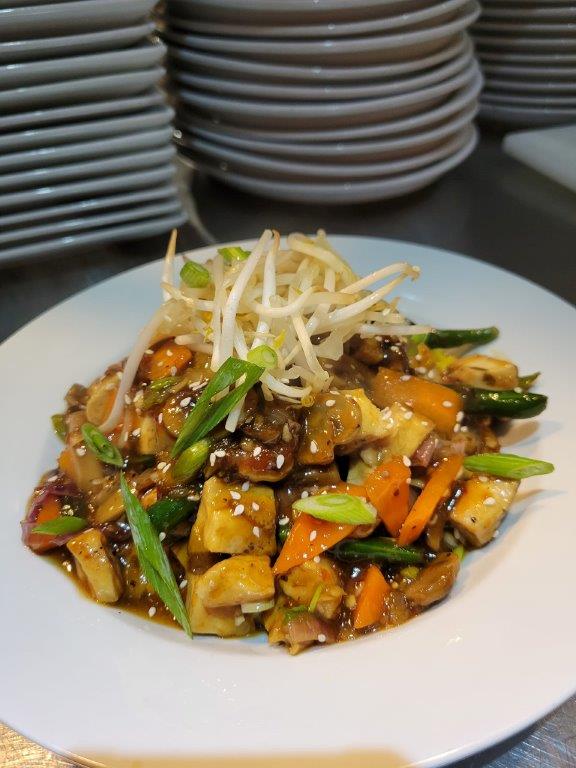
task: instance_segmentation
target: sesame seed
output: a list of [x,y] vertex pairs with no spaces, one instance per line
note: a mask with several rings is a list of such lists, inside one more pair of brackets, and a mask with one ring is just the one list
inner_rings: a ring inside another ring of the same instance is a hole
[[458,411],[456,415],[456,418],[457,422],[461,422],[463,420],[464,416],[464,412],[462,411]]
[[321,559],[319,555],[316,555],[313,559],[314,562],[316,563],[320,563],[321,561]]
[[160,413],[157,420],[159,424],[162,424],[163,420],[163,413]]
[[159,539],[161,542],[165,540],[166,538],[166,533],[164,532],[160,532],[159,535]]
[[84,456],[86,453],[86,448],[83,446],[79,446],[81,447],[76,448],[76,454],[79,456]]
[[190,404],[191,400],[191,397],[189,396],[185,397],[180,401],[180,406],[184,408],[185,407],[186,407]]
[[484,500],[483,504],[486,506],[492,506],[496,504],[496,500],[492,497],[488,497]]
[[315,530],[313,530],[310,532],[309,539],[311,542],[315,540],[317,536],[317,531]]
[[132,401],[129,395],[127,394],[125,394],[124,399],[126,405],[130,405]]
[[522,388],[518,386],[519,387],[515,387],[514,390],[515,393],[521,393],[523,392]]
[[239,504],[235,506],[233,513],[234,516],[238,516],[243,514],[245,508],[243,504]]
[[66,565],[66,569],[68,572],[72,572],[72,565],[71,563],[67,563]]
[[461,428],[461,432],[468,432],[469,430],[470,429],[466,426],[462,426]]
[[118,371],[116,374],[117,378],[120,380],[121,380],[123,376],[123,372],[122,371]]
[[405,483],[408,485],[410,485],[411,481],[411,478],[406,478]]
[[285,461],[285,457],[283,454],[279,454],[276,458],[276,466],[279,470],[282,467]]
[[332,407],[335,405],[336,401],[334,399],[330,399],[325,402],[327,407]]
[[258,457],[261,453],[262,451],[262,447],[260,446],[256,446],[253,451],[253,455],[254,457]]
[[415,360],[419,362],[422,360],[422,355],[418,353],[414,357]]
[[287,443],[291,442],[292,436],[288,424],[284,424],[282,432],[282,437],[283,441]]
[[153,606],[149,608],[148,613],[149,617],[152,618],[156,613],[156,608]]
[[172,366],[170,370],[170,374],[173,376],[175,376],[177,372],[177,368],[174,366]]
[[301,492],[300,497],[302,499],[308,498],[309,496],[309,492],[305,490]]
[[235,626],[238,626],[242,625],[245,621],[245,619],[243,615],[238,615],[240,616],[236,616],[234,620]]
[[443,407],[447,408],[451,408],[452,407],[452,403],[450,401],[446,400],[442,402]]
[[406,420],[410,420],[413,416],[413,412],[411,411],[406,411],[408,412],[404,413],[404,419]]
[[320,633],[319,635],[318,633],[317,639],[319,643],[325,643],[326,641],[326,635],[322,633]]
[[397,590],[399,588],[399,584],[397,582],[393,581],[391,585],[392,587],[392,589]]
[[493,535],[493,538],[497,538],[500,534],[500,531],[498,530],[496,530]]
[[284,525],[288,524],[290,520],[289,519],[287,516],[284,516],[278,520],[278,522],[280,525]]
[[427,378],[433,379],[435,376],[434,370],[432,369],[430,371],[429,369],[427,376],[429,377]]
[[152,355],[154,352],[154,350],[152,349],[148,349],[143,353],[146,355]]
[[232,499],[237,500],[238,500],[241,498],[241,494],[238,492],[234,490],[233,489],[230,493]]
[[166,352],[167,357],[172,357],[173,355],[173,354],[172,350],[168,349]]
[[310,443],[310,451],[312,454],[316,454],[318,452],[318,448],[317,444],[315,440],[312,440]]
[[217,449],[219,450],[214,451],[215,456],[219,458],[224,458],[226,455],[226,451],[222,449]]
[[488,482],[488,477],[484,475],[481,475],[477,478],[482,482]]
[[389,348],[393,351],[397,353],[401,352],[400,351],[400,349],[397,345],[393,345]]
[[211,466],[214,466],[216,461],[216,456],[214,452],[212,452],[209,457],[209,462]]
[[407,381],[411,379],[411,376],[407,374],[403,375],[400,378],[401,381]]
[[170,468],[171,465],[169,463],[162,469],[162,473],[165,474],[167,473]]
[[141,428],[136,428],[131,433],[133,437],[139,437],[141,433]]
[[258,538],[260,537],[260,529],[258,526],[254,526],[252,530],[254,535]]
[[253,511],[257,511],[260,509],[260,505],[256,502],[252,502],[251,506]]
[[454,427],[453,426],[453,431],[454,433],[458,433],[459,432],[461,428],[460,424],[456,423]]
[[241,489],[244,492],[249,491],[250,485],[249,481],[246,481],[242,484]]
[[46,480],[47,483],[51,483],[56,481],[58,477],[57,475],[55,475],[48,477]]
[[187,579],[182,579],[180,583],[179,582],[179,587],[180,589],[184,589],[187,585],[188,583]]
[[308,558],[308,554],[306,553],[303,554],[303,559],[307,559]]
[[403,463],[406,467],[410,467],[411,465],[411,461],[409,457],[405,455],[402,458]]

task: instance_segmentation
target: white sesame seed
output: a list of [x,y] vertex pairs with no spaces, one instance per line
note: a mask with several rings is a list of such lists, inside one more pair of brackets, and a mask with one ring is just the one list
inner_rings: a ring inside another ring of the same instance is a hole
[[182,579],[180,583],[179,582],[179,587],[180,589],[184,589],[187,585],[188,583],[187,579]]
[[409,457],[405,455],[402,458],[403,463],[406,467],[410,467],[411,465],[411,461]]
[[254,535],[258,538],[260,537],[260,529],[258,526],[254,526],[252,530]]
[[330,399],[326,401],[325,405],[328,407],[332,407],[335,405],[336,401],[334,399]]
[[143,353],[146,355],[152,355],[154,352],[154,350],[152,349],[148,349]]
[[442,402],[443,407],[447,408],[451,408],[452,407],[452,403],[450,401],[446,400]]
[[496,504],[496,500],[492,497],[488,497],[484,500],[483,504],[486,506],[492,506]]
[[304,499],[309,497],[309,492],[305,490],[301,492],[300,497],[300,498]]
[[226,451],[222,449],[217,449],[219,450],[214,451],[215,456],[219,458],[224,458],[226,455]]
[[406,478],[405,483],[409,485],[410,485],[411,481],[411,478]]
[[453,431],[454,433],[458,433],[460,431],[461,427],[459,423],[456,423],[454,427],[453,426]]
[[209,457],[209,462],[211,466],[214,466],[216,461],[216,454],[213,452],[212,452]]
[[429,377],[427,378],[433,379],[435,376],[434,370],[432,369],[430,371],[429,369],[427,376]]
[[72,572],[72,565],[71,563],[67,563],[66,565],[66,569],[68,572]]
[[407,381],[411,379],[411,376],[407,374],[403,375],[400,378],[401,381]]
[[242,484],[241,489],[244,492],[249,491],[250,485],[249,481],[246,481]]
[[403,416],[405,420],[410,420],[413,416],[413,412],[411,411],[407,411]]
[[253,451],[253,455],[254,457],[258,457],[261,453],[262,451],[262,447],[260,446],[256,446]]
[[309,535],[309,539],[311,542],[315,540],[317,536],[317,532],[316,530],[312,530]]
[[241,494],[238,492],[234,490],[233,489],[230,493],[232,499],[237,500],[238,500],[241,498]]
[[283,427],[282,433],[282,437],[283,441],[287,443],[291,442],[292,436],[288,424],[284,424]]
[[303,554],[303,559],[307,559],[308,558],[308,554],[306,553]]
[[159,539],[161,542],[165,540],[166,538],[166,533],[164,532],[160,532],[159,535]]
[[125,394],[124,399],[126,405],[130,405],[132,401],[129,395],[127,394]]
[[83,446],[79,446],[81,447],[76,448],[76,454],[79,456],[84,456],[86,453],[86,448]]
[[518,386],[514,388],[514,392],[518,393],[522,393],[523,392],[522,388]]
[[170,372],[171,376],[175,376],[177,372],[177,368],[174,366],[172,366],[170,370]]
[[278,520],[278,522],[280,525],[284,525],[288,524],[290,520],[289,519],[286,515]]
[[161,470],[163,474],[166,474],[170,468],[171,464],[167,463],[165,467]]
[[191,400],[191,397],[189,396],[185,397],[180,401],[180,406],[184,408],[185,407],[186,407],[190,404]]
[[252,502],[251,505],[253,511],[257,511],[260,509],[260,505],[256,502]]
[[498,530],[496,530],[493,535],[493,538],[497,538],[500,534],[500,531]]
[[477,478],[482,482],[488,482],[488,477],[484,475],[481,475]]
[[457,422],[461,422],[463,420],[464,416],[464,412],[462,411],[458,411],[456,415],[456,418]]
[[239,626],[243,624],[245,621],[245,619],[243,615],[239,615],[234,618],[234,620],[235,626]]
[[243,504],[239,504],[235,506],[233,513],[234,516],[238,516],[243,514],[245,508]]
[[312,440],[310,443],[310,451],[312,454],[316,454],[318,452],[318,448],[317,444],[315,440]]
[[52,476],[48,477],[45,482],[50,483],[55,482],[58,478],[57,474]]
[[393,351],[397,353],[400,352],[400,348],[396,345],[393,345],[389,348]]
[[285,461],[285,456],[282,454],[278,454],[276,458],[276,465],[279,470],[283,465]]
[[136,428],[131,433],[133,437],[139,437],[141,433],[141,428]]
[[316,563],[320,563],[321,561],[321,559],[319,555],[316,555],[313,559],[314,562]]
[[159,424],[162,424],[163,420],[163,414],[162,412],[158,415],[158,419],[157,420]]
[[148,613],[149,617],[153,618],[152,617],[156,614],[156,608],[153,606],[149,608]]
[[419,362],[422,360],[422,355],[418,353],[414,357],[415,360]]
[[168,349],[166,352],[167,357],[172,357],[173,355],[173,354],[172,350]]
[[319,643],[325,643],[326,641],[326,635],[322,633],[320,633],[319,635],[318,633],[317,639]]

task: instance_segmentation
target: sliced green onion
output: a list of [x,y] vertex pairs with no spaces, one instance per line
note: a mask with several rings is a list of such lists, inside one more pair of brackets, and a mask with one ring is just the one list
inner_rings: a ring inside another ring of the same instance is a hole
[[194,478],[206,463],[208,459],[210,448],[209,440],[203,439],[191,445],[183,451],[175,463],[173,469],[173,477],[178,481],[184,482]]
[[296,607],[289,608],[284,611],[283,623],[287,623],[299,615],[303,613],[309,613],[307,606],[294,606]]
[[247,359],[248,361],[265,369],[269,369],[277,367],[278,363],[278,357],[276,351],[268,345],[261,345],[251,350],[247,355]]
[[554,464],[512,454],[496,453],[488,453],[469,456],[464,459],[464,467],[470,471],[518,480],[537,475],[549,474],[554,471]]
[[151,521],[156,530],[160,532],[169,530],[188,517],[197,509],[198,503],[185,499],[165,498],[158,501],[149,507],[147,511]]
[[540,372],[536,372],[530,375],[520,376],[518,379],[518,386],[523,389],[529,389],[533,385],[540,375]]
[[360,525],[374,522],[376,518],[376,511],[373,506],[359,497],[343,494],[322,494],[298,500],[292,505],[294,509],[308,514],[319,519],[340,524]]
[[260,601],[248,603],[242,603],[240,607],[243,614],[261,613],[274,607],[274,599],[266,601]]
[[[178,456],[183,450],[204,437],[226,417],[261,377],[265,369],[251,363],[233,358],[228,358],[219,369],[203,391],[193,408],[188,415],[177,440],[172,450],[172,457]],[[241,380],[239,384],[224,396],[214,401],[215,397]]]
[[463,545],[457,545],[459,546],[455,547],[452,551],[458,558],[461,562],[463,560],[466,554],[466,550]]
[[144,576],[171,613],[187,634],[192,638],[192,632],[188,615],[183,602],[180,590],[177,584],[171,567],[156,530],[153,525],[150,518],[135,495],[131,492],[127,484],[123,472],[120,476],[120,488],[125,509],[141,569]]
[[193,261],[187,261],[180,271],[180,278],[189,288],[205,288],[211,283],[211,277],[209,272],[204,266]]
[[88,521],[84,518],[66,515],[36,525],[32,530],[33,533],[48,534],[56,536],[60,535],[64,535],[77,532],[84,529],[88,526]]
[[420,569],[416,566],[407,566],[402,568],[400,572],[403,578],[413,580],[419,575]]
[[141,405],[141,410],[146,410],[165,401],[173,388],[181,381],[181,377],[166,376],[151,382],[145,391]]
[[103,433],[90,423],[86,422],[81,427],[82,434],[87,448],[96,455],[98,459],[104,463],[119,467],[124,466],[124,460],[118,449],[111,443]]
[[51,416],[51,420],[53,431],[58,438],[63,442],[65,442],[67,437],[67,428],[65,416],[62,414],[55,414]]
[[318,585],[313,595],[307,610],[312,613],[316,610],[319,600],[323,590],[323,585]]
[[218,253],[222,256],[227,263],[230,264],[235,261],[244,261],[250,256],[250,252],[245,250],[238,246],[230,246],[228,247],[223,247],[218,249]]

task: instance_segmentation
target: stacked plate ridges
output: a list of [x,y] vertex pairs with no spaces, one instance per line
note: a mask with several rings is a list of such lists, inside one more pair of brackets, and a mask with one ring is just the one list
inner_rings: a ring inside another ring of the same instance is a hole
[[158,15],[159,31],[168,48],[169,89],[176,111],[176,135],[180,151],[198,167],[235,188],[278,199],[317,203],[350,203],[397,197],[428,185],[463,161],[473,151],[477,138],[474,123],[482,79],[467,30],[480,14],[476,0],[443,0],[432,5],[429,0],[294,0],[290,4],[269,0],[166,0]]

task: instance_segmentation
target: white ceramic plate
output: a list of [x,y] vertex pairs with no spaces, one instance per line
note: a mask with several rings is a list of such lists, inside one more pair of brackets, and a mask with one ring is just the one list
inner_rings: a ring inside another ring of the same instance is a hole
[[526,79],[485,76],[485,80],[486,90],[492,91],[502,92],[506,94],[517,95],[524,92],[539,95],[545,98],[553,94],[576,94],[576,79],[564,81],[551,79],[547,80],[537,80],[535,81]]
[[576,96],[567,96],[543,94],[513,94],[509,92],[505,94],[494,92],[487,88],[483,91],[482,97],[482,101],[486,103],[501,104],[508,106],[532,106],[545,109],[548,107],[562,107],[576,109]]
[[546,51],[550,53],[563,52],[576,52],[576,37],[561,37],[557,35],[525,37],[521,35],[507,36],[478,31],[474,33],[475,40],[480,48],[484,47],[502,49],[509,49],[520,50],[526,53]]
[[563,81],[569,81],[576,82],[576,66],[545,66],[514,64],[504,64],[496,62],[482,61],[482,73],[504,78],[521,78],[526,82],[546,80],[558,82]]
[[552,51],[535,53],[534,51],[525,52],[521,51],[512,51],[504,49],[502,50],[486,50],[476,51],[481,61],[488,61],[507,64],[550,66],[571,66],[576,65],[576,53]]
[[513,106],[481,102],[479,115],[482,119],[492,122],[519,128],[568,124],[576,121],[576,109],[547,107],[521,106]]
[[[400,307],[410,316],[446,327],[498,324],[502,332],[498,347],[519,363],[522,371],[543,370],[541,388],[551,396],[548,410],[535,421],[517,423],[507,439],[517,452],[554,461],[555,474],[526,481],[495,543],[465,559],[458,585],[447,601],[395,630],[292,657],[258,639],[224,641],[204,636],[188,641],[182,633],[81,598],[69,578],[21,546],[18,526],[27,497],[41,473],[55,462],[59,447],[49,428],[49,415],[62,407],[62,397],[72,381],[88,382],[129,351],[136,335],[160,300],[161,265],[156,262],[126,273],[73,298],[31,323],[0,348],[1,398],[5,426],[35,439],[13,443],[0,464],[4,511],[0,558],[0,612],[6,618],[0,638],[0,654],[4,660],[0,717],[11,726],[50,748],[115,768],[138,765],[150,768],[226,766],[324,768],[433,768],[482,749],[526,727],[566,699],[576,688],[576,616],[570,608],[573,592],[573,555],[576,526],[572,439],[576,426],[573,404],[574,360],[549,347],[559,328],[568,339],[576,333],[575,309],[533,284],[491,266],[437,249],[371,238],[335,237],[333,242],[361,274],[396,260],[419,264],[423,277],[406,288]],[[49,372],[38,387],[38,371]],[[550,547],[550,531],[560,531]]]
[[574,35],[576,27],[573,23],[560,21],[556,23],[537,22],[529,23],[525,21],[515,20],[490,20],[482,16],[482,19],[475,24],[475,30],[482,32],[516,35],[529,34],[539,35],[543,37],[553,37],[556,35]]
[[517,19],[523,21],[541,20],[545,22],[561,20],[572,20],[576,19],[576,6],[562,6],[556,7],[542,6],[538,4],[534,6],[529,5],[525,5],[518,7],[494,4],[485,1],[483,4],[483,17],[488,20],[497,19]]

